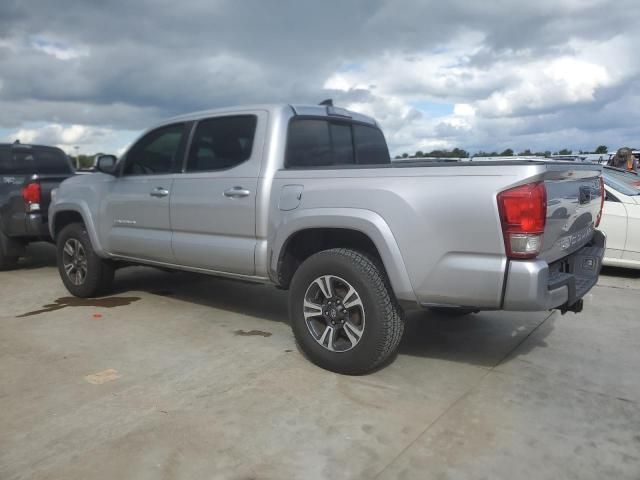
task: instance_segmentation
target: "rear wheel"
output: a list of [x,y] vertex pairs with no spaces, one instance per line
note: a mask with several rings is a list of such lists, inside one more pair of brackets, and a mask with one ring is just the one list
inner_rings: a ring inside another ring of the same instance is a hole
[[89,237],[84,225],[80,223],[74,223],[65,227],[58,236],[57,243],[57,262],[60,275],[65,286],[72,295],[83,298],[92,297],[107,293],[111,287],[114,275],[114,268],[112,263],[99,257],[94,251]]
[[402,336],[404,325],[400,310],[390,289],[383,269],[373,260],[364,254],[348,249],[331,249],[314,254],[302,263],[293,277],[290,290],[289,313],[293,331],[299,346],[311,361],[321,367],[338,373],[349,374],[364,374],[383,364],[396,351]]

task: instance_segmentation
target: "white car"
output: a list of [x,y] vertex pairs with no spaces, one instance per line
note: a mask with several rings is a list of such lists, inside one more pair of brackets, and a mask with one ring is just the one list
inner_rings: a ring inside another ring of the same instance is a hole
[[603,173],[606,194],[602,218],[599,229],[607,234],[607,246],[602,264],[606,265],[640,269],[640,176],[632,172],[626,172],[605,166]]

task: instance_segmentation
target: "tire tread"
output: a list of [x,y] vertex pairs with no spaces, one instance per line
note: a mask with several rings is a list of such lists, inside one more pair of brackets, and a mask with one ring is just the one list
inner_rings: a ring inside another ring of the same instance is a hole
[[[84,224],[80,223],[73,223],[64,227],[58,236],[57,247],[57,260],[59,272],[63,282],[68,291],[73,295],[82,298],[86,298],[99,296],[108,293],[111,288],[114,276],[114,268],[110,261],[101,258],[96,254],[94,250]],[[85,281],[81,286],[74,285],[67,279],[62,266],[62,250],[67,239],[73,237],[78,239],[84,245],[89,267]]]
[[[346,248],[336,248],[322,251],[314,255],[332,256],[337,259],[347,262],[362,276],[362,280],[371,286],[378,304],[377,308],[383,319],[382,324],[383,333],[379,336],[375,351],[367,365],[354,365],[346,364],[335,370],[339,373],[350,374],[364,374],[376,369],[386,362],[397,349],[401,341],[404,330],[404,321],[401,309],[393,293],[383,267],[378,260],[363,252]],[[300,332],[294,328],[297,343],[301,346]]]

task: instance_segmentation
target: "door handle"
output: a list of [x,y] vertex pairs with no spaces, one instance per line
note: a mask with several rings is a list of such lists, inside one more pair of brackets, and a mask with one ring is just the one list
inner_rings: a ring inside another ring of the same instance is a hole
[[249,196],[251,192],[248,190],[240,186],[236,186],[236,187],[231,188],[224,191],[224,196],[232,198],[240,198]]
[[169,195],[169,190],[166,189],[162,187],[157,187],[151,191],[150,194],[152,197],[156,197],[160,198]]

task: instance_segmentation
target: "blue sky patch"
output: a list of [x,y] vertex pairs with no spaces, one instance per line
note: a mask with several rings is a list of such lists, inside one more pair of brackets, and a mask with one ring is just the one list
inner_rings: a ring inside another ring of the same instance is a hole
[[454,104],[450,103],[423,101],[419,102],[411,102],[411,105],[415,108],[424,112],[432,117],[441,117],[453,114]]

